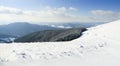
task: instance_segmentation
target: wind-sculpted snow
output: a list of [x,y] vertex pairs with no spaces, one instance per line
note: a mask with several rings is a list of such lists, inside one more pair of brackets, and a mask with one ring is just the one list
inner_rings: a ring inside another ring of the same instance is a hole
[[[69,42],[51,42],[33,43],[20,43],[4,44],[0,44],[0,61],[2,62],[0,66],[116,66],[120,66],[120,62],[119,64],[120,58],[120,38],[120,20],[113,22],[106,24],[105,24],[90,28],[88,28],[88,31],[84,32],[82,37],[79,38]],[[3,65],[2,64],[3,62]]]

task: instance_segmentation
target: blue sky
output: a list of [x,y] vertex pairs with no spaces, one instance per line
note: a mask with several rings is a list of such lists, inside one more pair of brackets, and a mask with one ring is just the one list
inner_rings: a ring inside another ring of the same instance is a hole
[[[0,0],[0,4],[1,8],[0,9],[0,13],[2,16],[5,15],[5,17],[9,18],[9,20],[10,21],[8,21],[2,20],[6,18],[0,19],[0,21],[8,22],[12,22],[12,20],[15,21],[23,21],[40,22],[74,22],[72,21],[77,22],[106,22],[115,20],[120,18],[120,6],[119,8],[120,4],[120,0]],[[23,11],[28,12],[34,14],[35,12],[37,13],[39,12],[39,15],[35,16],[37,15],[34,15],[36,19],[37,16],[38,19],[29,20],[29,18],[33,18],[32,17],[28,17],[24,15],[21,16],[25,16],[23,17],[28,19],[20,19],[22,17],[18,16],[18,13],[13,13],[14,12],[15,12],[17,11],[19,11],[19,13],[22,13]],[[54,11],[56,15],[49,16],[49,14],[44,14],[47,16],[42,17],[41,21],[40,18],[39,18],[42,12],[42,15],[44,15],[43,11],[45,12],[51,11],[48,13],[53,13],[54,15]],[[11,15],[13,16],[13,18],[15,17],[15,19],[13,19],[8,16],[12,16]],[[64,21],[61,21],[62,18],[66,17],[67,18],[62,20]],[[60,13],[60,11],[63,11],[63,13]],[[116,18],[111,16],[117,16]],[[71,20],[69,19],[73,18],[73,20]],[[8,12],[9,10],[9,14],[7,13],[6,12]],[[57,17],[56,19],[53,17]],[[12,8],[13,10],[13,11],[12,13]],[[15,11],[15,9],[17,10]],[[5,12],[3,12],[4,10]],[[10,14],[11,12],[12,14]],[[51,17],[51,21],[50,19]],[[60,21],[59,19],[60,17]],[[46,11],[45,10],[46,8]],[[63,16],[60,16],[61,15]],[[17,17],[19,18],[16,18]],[[80,19],[82,20],[79,20]],[[46,21],[47,20],[49,21]],[[99,21],[96,21],[97,20]]]
[[62,6],[67,7],[72,7],[70,6],[75,7],[83,11],[85,11],[95,9],[111,10],[116,11],[120,11],[120,6],[119,8],[120,4],[120,0],[1,0],[0,2],[0,6],[1,5],[12,7],[23,9],[37,9],[35,10],[42,8],[47,7],[45,6],[56,7],[64,7]]

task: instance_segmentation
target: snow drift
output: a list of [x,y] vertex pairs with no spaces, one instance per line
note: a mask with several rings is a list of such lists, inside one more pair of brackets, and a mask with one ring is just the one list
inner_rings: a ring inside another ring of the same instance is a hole
[[0,44],[0,66],[115,66],[120,66],[120,62],[119,64],[120,58],[120,51],[119,53],[120,47],[120,20],[109,23],[97,26],[96,27],[88,28],[88,31],[84,32],[82,37],[79,38],[69,42],[51,42],[33,43],[18,43],[4,44]]

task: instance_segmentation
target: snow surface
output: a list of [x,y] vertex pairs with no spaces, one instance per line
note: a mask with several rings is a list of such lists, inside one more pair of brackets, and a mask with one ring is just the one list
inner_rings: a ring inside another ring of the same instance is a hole
[[84,32],[82,37],[79,38],[69,42],[50,42],[32,43],[18,43],[4,44],[0,44],[0,66],[120,66],[120,20],[109,23],[97,26],[96,27],[88,28],[88,31]]

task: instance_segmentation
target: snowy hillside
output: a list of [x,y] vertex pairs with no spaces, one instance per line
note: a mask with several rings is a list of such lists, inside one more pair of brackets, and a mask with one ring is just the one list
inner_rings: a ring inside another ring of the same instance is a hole
[[84,32],[82,37],[69,42],[51,42],[33,43],[20,43],[4,44],[0,44],[0,66],[120,66],[120,20],[109,23],[97,26],[96,27],[88,28],[88,31]]

